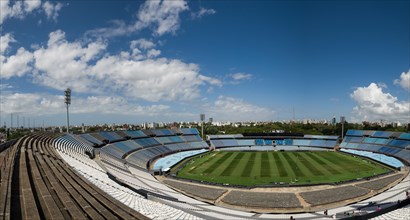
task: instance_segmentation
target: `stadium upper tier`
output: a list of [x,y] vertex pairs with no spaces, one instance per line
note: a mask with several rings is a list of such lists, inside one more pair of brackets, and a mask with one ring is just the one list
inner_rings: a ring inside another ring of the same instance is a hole
[[[176,152],[209,148],[199,135],[198,129],[188,128],[182,128],[180,129],[165,129],[151,130],[129,131],[103,132],[76,135],[67,135],[62,137],[60,141],[68,139],[72,140],[73,139],[86,145],[90,148],[94,147],[98,147],[100,157],[102,162],[111,164],[121,168],[125,168],[125,166],[135,166],[144,169],[149,169],[151,161],[155,160],[156,158]],[[90,150],[89,154],[94,154],[92,150]]]
[[299,135],[293,137],[287,134],[288,138],[284,138],[275,134],[275,137],[267,138],[269,137],[264,138],[260,135],[253,136],[233,135],[212,135],[208,136],[208,140],[210,141],[211,147],[217,148],[232,147],[245,146],[249,147],[254,146],[305,146],[310,147],[333,148],[336,146],[338,138],[337,136],[311,135]]
[[353,130],[348,130],[345,137],[340,145],[341,148],[353,149],[358,150],[375,152],[393,156],[399,158],[409,164],[410,162],[410,133],[395,132],[383,131],[375,131]]

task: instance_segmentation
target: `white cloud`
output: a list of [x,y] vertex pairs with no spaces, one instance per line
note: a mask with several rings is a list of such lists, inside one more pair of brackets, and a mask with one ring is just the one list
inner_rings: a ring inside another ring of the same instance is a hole
[[138,19],[135,25],[135,29],[139,30],[146,27],[154,26],[154,33],[157,35],[162,35],[166,33],[174,33],[179,28],[180,24],[179,14],[184,11],[188,10],[188,6],[186,1],[182,0],[175,0],[171,1],[161,0],[148,0],[141,6],[139,10],[137,15]]
[[157,45],[151,41],[144,39],[140,39],[138,40],[134,40],[130,42],[130,47],[132,56],[134,60],[139,60],[147,58],[153,58],[159,56],[161,53],[161,51],[156,49],[152,49]]
[[229,74],[226,76],[227,80],[228,81],[224,83],[231,84],[238,84],[246,80],[248,80],[252,79],[253,75],[252,74],[244,73],[232,73],[234,74]]
[[125,21],[118,20],[114,20],[109,22],[110,26],[109,27],[99,28],[87,31],[85,34],[88,37],[103,38],[107,38],[119,36],[127,35],[136,31],[135,27],[132,26],[134,25],[129,25],[124,22]]
[[394,80],[394,84],[398,84],[399,85],[403,88],[408,91],[410,91],[410,69],[406,74],[405,72],[401,73],[400,78],[401,79],[398,79]]
[[263,121],[272,120],[273,114],[274,116],[274,111],[267,108],[262,107],[246,102],[241,99],[237,99],[232,97],[219,96],[215,102],[211,104],[208,104],[204,107],[210,112],[207,114],[213,115],[215,119],[222,120],[242,121],[240,120],[249,121],[253,121],[251,120],[259,121],[259,120]]
[[63,101],[64,97],[62,96],[53,96],[40,94],[22,93],[13,93],[6,95],[2,95],[1,99],[2,101],[2,112],[7,114],[12,113],[24,113],[30,115],[36,115],[55,114],[64,111],[64,105]]
[[23,18],[28,14],[40,7],[41,3],[41,1],[39,0],[35,0],[15,1],[12,2],[8,0],[1,0],[0,3],[0,26],[6,19],[13,18],[18,18],[22,19]]
[[169,100],[191,100],[200,96],[199,86],[208,83],[212,85],[221,83],[218,80],[198,74],[199,70],[198,65],[185,63],[179,60],[171,60],[164,58],[141,60],[142,61],[131,60],[118,56],[109,56],[103,58],[96,63],[91,72],[94,73],[97,79],[104,80],[108,87],[124,91],[124,95],[150,101]]
[[80,42],[67,42],[65,38],[65,33],[59,30],[54,32],[50,33],[48,43],[46,48],[43,47],[34,51],[34,55],[35,61],[34,66],[36,70],[34,73],[34,80],[39,83],[49,87],[61,90],[67,87],[70,87],[78,92],[97,92],[101,89],[98,84],[92,78],[88,73],[89,69],[89,62],[98,58],[98,55],[106,49],[106,44],[99,42],[93,42],[83,47]]
[[[90,96],[85,98],[75,97],[72,98],[72,104],[70,108],[70,113],[74,114],[89,113],[128,115],[147,116],[161,115],[169,110],[169,106],[163,105],[150,105],[144,106],[128,102],[125,98],[116,96]],[[39,116],[46,115],[52,115],[65,113],[66,109],[64,102],[64,96],[34,93],[13,93],[1,96],[2,104],[2,112],[8,114],[12,113],[30,115],[35,115]]]
[[62,9],[63,5],[62,3],[58,2],[54,4],[49,1],[45,1],[47,2],[43,3],[42,7],[48,19],[53,19],[51,20],[57,21],[57,18],[59,14],[59,11]]
[[230,75],[233,79],[238,81],[241,80],[247,80],[252,78],[252,74],[242,73],[235,73]]
[[29,12],[31,12],[36,9],[40,7],[41,3],[41,0],[25,0],[24,3],[24,11]]
[[11,89],[13,88],[13,86],[9,84],[0,84],[0,90]]
[[191,13],[191,16],[194,18],[200,18],[206,15],[212,15],[216,13],[217,12],[213,9],[209,9],[201,7],[200,6],[200,10],[196,12]]
[[124,97],[114,96],[91,96],[84,98],[74,98],[73,101],[71,111],[73,113],[92,113],[113,114],[132,115],[147,116],[151,116],[161,114],[168,110],[169,110],[169,106],[163,105],[152,105],[144,106],[128,102]]
[[20,77],[24,75],[32,70],[31,64],[30,64],[33,60],[33,54],[27,51],[23,48],[19,48],[21,49],[18,49],[16,54],[11,56],[7,57],[0,55],[1,70],[1,75],[0,77],[3,78],[7,79],[13,77]]
[[16,1],[4,0],[0,0],[0,25],[4,23],[8,19],[13,18],[17,18],[22,19],[29,14],[34,12],[40,9],[43,9],[47,17],[56,21],[58,14],[61,9],[63,5],[58,2],[54,4],[49,1],[45,2],[41,8],[41,0],[30,0]]
[[162,53],[161,52],[160,50],[152,49],[148,51],[147,52],[147,57],[149,58],[153,58],[158,56]]
[[134,40],[130,42],[130,46],[133,50],[133,48],[138,48],[146,50],[149,49],[153,48],[157,45],[151,41],[147,40],[143,38],[142,39],[136,40]]
[[358,120],[375,121],[381,120],[394,121],[400,121],[404,122],[409,121],[408,115],[410,111],[410,103],[405,101],[400,101],[389,93],[384,93],[383,88],[372,82],[368,87],[359,87],[350,95],[352,99],[356,102],[357,106],[354,107],[353,112],[355,114],[355,118],[361,118]]
[[[132,57],[128,51],[123,51],[116,55],[103,55],[106,51],[107,45],[98,41],[83,45],[79,42],[68,42],[65,38],[65,33],[60,30],[50,33],[47,47],[42,47],[34,51],[34,65],[33,78],[36,83],[55,89],[62,90],[70,86],[74,91],[87,94],[91,93],[98,94],[109,94],[114,93],[121,94],[126,97],[141,99],[155,102],[163,100],[173,101],[178,100],[191,100],[200,97],[200,86],[204,85],[221,86],[222,83],[217,79],[205,76],[199,73],[199,68],[196,64],[186,63],[176,59],[158,58],[153,58],[160,54],[160,51],[153,49],[148,50],[145,56],[140,50],[136,51],[136,46],[147,48],[151,47],[147,42],[143,41],[131,43],[131,47]],[[139,55],[139,59],[134,58]]]
[[13,42],[17,42],[16,41],[10,33],[7,33],[7,34],[0,36],[0,55],[2,55],[6,53],[9,47],[9,44]]
[[159,36],[168,33],[174,34],[180,27],[180,13],[181,13],[189,9],[186,0],[146,0],[140,7],[137,13],[137,18],[133,23],[128,24],[121,20],[115,20],[110,22],[110,27],[99,28],[91,30],[86,32],[86,36],[89,36],[99,38],[103,37],[106,38],[127,35],[141,30],[149,27],[153,28],[153,34]]

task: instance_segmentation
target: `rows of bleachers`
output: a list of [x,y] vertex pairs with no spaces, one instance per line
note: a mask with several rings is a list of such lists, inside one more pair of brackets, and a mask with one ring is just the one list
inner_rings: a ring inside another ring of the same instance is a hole
[[[228,138],[220,135],[216,137],[211,136],[210,142],[212,147],[219,148],[229,147],[248,146],[266,146],[264,145],[273,146],[271,145],[280,146],[298,146],[313,147],[334,148],[337,143],[337,138],[334,136],[310,135],[305,135],[304,139],[279,139],[275,140],[267,139],[259,139],[261,138],[253,139],[248,139],[230,138],[233,136],[228,136]],[[217,139],[211,139],[215,137]]]
[[155,139],[162,144],[163,144],[178,143],[184,142],[184,141],[181,137],[177,136],[165,136],[161,137],[156,137]]
[[110,142],[110,143],[120,141],[125,140],[125,138],[120,136],[120,135],[114,132],[109,132],[103,131],[105,132],[99,132],[99,136],[100,135]]
[[[144,215],[151,219],[198,219],[197,217],[179,209],[176,209],[168,205],[153,201],[147,199],[125,186],[119,184],[112,179],[108,177],[105,171],[96,170],[93,166],[84,166],[84,164],[94,164],[98,166],[94,161],[84,155],[78,158],[74,158],[58,150],[57,151],[72,167],[81,176],[97,187],[102,191],[116,199],[110,199],[110,201],[118,201],[127,206],[133,211],[137,211],[143,214],[144,216],[131,218],[121,218],[124,219],[145,219]],[[114,166],[108,166],[109,172],[129,185],[137,189],[153,190],[151,188],[132,176],[132,174],[128,173],[121,169],[118,169]],[[129,181],[123,181],[129,178]]]
[[178,129],[180,130],[182,134],[187,135],[199,135],[199,133],[197,129],[195,128],[180,128],[182,129]]
[[177,153],[158,159],[155,163],[153,167],[153,171],[165,171],[174,165],[185,159],[185,158],[200,154],[208,151],[204,149],[201,149],[199,150],[185,151]]
[[172,129],[154,129],[156,130],[151,130],[155,135],[155,136],[159,137],[164,136],[172,136],[177,134],[177,131]]
[[[71,153],[86,155],[94,154],[94,149],[89,142],[85,141],[78,137],[73,135],[68,134],[55,139],[54,144],[55,145],[57,149],[64,151],[71,151]],[[89,152],[87,153],[84,152]]]
[[86,140],[95,146],[103,146],[104,144],[117,142],[122,141],[129,139],[136,139],[150,137],[176,137],[180,135],[183,136],[199,137],[199,132],[194,128],[182,128],[180,129],[167,129],[145,130],[133,130],[111,131],[104,131],[92,133],[82,134],[78,135],[82,138]]
[[[130,166],[125,163],[125,169],[122,169],[110,162],[106,170],[118,179],[125,183],[124,185],[120,184],[107,176],[105,172],[97,171],[90,166],[84,166],[84,164],[96,164],[95,161],[84,155],[76,159],[61,152],[72,167],[79,173],[119,201],[134,209],[148,217],[154,219],[195,219],[197,215],[206,219],[239,219],[247,217],[249,219],[254,217],[257,218],[260,216],[254,216],[254,213],[246,213],[230,210],[220,207],[211,206],[208,204],[203,204],[188,197],[178,194],[160,183],[145,170],[139,169],[135,166]],[[163,200],[158,197],[153,200],[145,199],[133,191],[128,189],[125,185],[138,189],[144,189],[150,191],[154,188],[168,195],[179,199],[180,201]],[[165,149],[174,150],[179,147],[188,145],[207,146],[205,142],[195,141],[196,142],[182,143],[162,144],[143,147],[134,150],[133,153],[145,150],[154,149],[161,147]],[[125,146],[117,145],[122,142],[108,144],[114,147],[120,149]],[[279,215],[272,217],[272,214],[267,215],[263,214],[260,218],[267,218],[267,216],[274,218],[280,218]],[[135,140],[147,138],[147,137],[128,140],[136,143]],[[184,140],[184,136],[190,135],[183,135],[177,134]],[[275,148],[271,145],[261,147]],[[286,148],[291,146],[275,146],[280,147]],[[155,140],[157,136],[149,136]],[[298,146],[292,146],[290,147],[299,148]],[[295,218],[299,219],[297,213]],[[316,148],[326,150],[326,148]],[[142,162],[141,166],[146,165]],[[106,165],[107,161],[102,164]],[[405,152],[402,151],[397,154]]]
[[104,144],[102,141],[96,138],[90,134],[83,134],[79,135],[79,136],[95,146],[100,146]]
[[349,130],[346,132],[346,136],[350,136],[367,137],[389,138],[397,139],[403,139],[410,140],[410,137],[409,133],[398,132],[386,131],[379,131],[361,130]]
[[367,151],[361,151],[349,149],[341,149],[342,152],[344,152],[361,156],[369,158],[375,160],[393,167],[398,168],[403,166],[403,163],[395,158],[382,154],[375,153]]
[[[121,141],[108,144],[100,149],[100,157],[102,161],[111,164],[116,164],[123,163],[118,167],[122,168],[127,163],[143,169],[147,169],[150,161],[158,157],[164,156],[176,152],[193,150],[198,149],[208,148],[208,145],[200,138],[196,129],[189,128],[180,130],[166,129],[143,131],[123,131],[117,132],[117,137],[122,137],[126,136],[126,138]],[[105,134],[113,132],[100,132]]]
[[[77,155],[83,154],[80,160],[91,160],[77,144],[71,144],[67,140],[76,141],[66,137],[64,139],[56,138],[62,141],[55,141],[49,135],[39,134],[32,134],[22,138],[18,145],[14,147],[18,153],[14,158],[14,168],[10,179],[6,181],[1,181],[1,192],[5,186],[12,191],[6,197],[2,197],[1,201],[6,203],[5,209],[1,208],[1,216],[5,219],[114,219],[148,219],[148,218],[116,200],[77,174],[71,167],[67,166],[57,152],[59,150],[52,145],[59,142],[59,149],[63,150],[74,157]],[[79,166],[84,166],[84,164],[79,162]],[[76,149],[70,150],[73,146]]]
[[344,139],[340,146],[342,148],[357,150],[368,151],[380,153],[397,157],[401,159],[410,163],[410,134],[408,133],[395,132],[385,131],[375,131],[353,130],[348,130]]

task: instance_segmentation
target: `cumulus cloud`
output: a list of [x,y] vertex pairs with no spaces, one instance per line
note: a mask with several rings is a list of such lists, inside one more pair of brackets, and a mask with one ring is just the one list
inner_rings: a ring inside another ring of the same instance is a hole
[[133,48],[140,48],[145,50],[150,49],[156,46],[152,41],[144,39],[144,38],[140,39],[131,41],[130,45],[132,49]]
[[199,70],[198,65],[185,63],[179,60],[171,60],[164,58],[141,60],[131,60],[118,56],[107,56],[98,61],[91,71],[97,78],[105,81],[111,88],[115,88],[119,90],[123,90],[127,96],[133,97],[150,101],[170,100],[191,100],[199,97],[199,86],[208,83],[212,85],[221,84],[218,80],[198,74]]
[[0,55],[5,54],[7,51],[9,47],[9,44],[15,42],[16,42],[16,41],[10,33],[7,33],[7,34],[0,36]]
[[22,113],[34,115],[54,114],[59,113],[64,111],[64,101],[63,103],[64,97],[62,96],[53,96],[41,94],[21,93],[10,93],[12,94],[2,95],[1,97],[2,103],[2,112],[9,114],[10,113]]
[[402,74],[401,72],[400,79],[398,79],[394,80],[394,84],[398,84],[399,85],[404,89],[408,91],[410,91],[410,69],[407,73],[403,72]]
[[[199,74],[200,69],[196,64],[186,63],[176,59],[158,58],[160,51],[153,48],[154,44],[145,40],[132,42],[130,52],[124,51],[116,55],[109,55],[105,53],[107,45],[105,43],[98,41],[83,45],[81,42],[68,42],[65,38],[65,33],[59,30],[54,32],[50,33],[47,46],[36,49],[33,53],[34,58],[33,65],[33,78],[35,83],[60,90],[70,87],[76,92],[85,93],[104,94],[113,93],[122,94],[126,97],[141,99],[154,102],[165,100],[169,101],[182,100],[191,100],[200,97],[200,87],[204,85],[221,86],[222,83],[217,79]],[[140,55],[139,59],[135,59],[134,55]],[[142,51],[151,48],[144,53]],[[140,51],[137,47],[143,48]]]
[[32,70],[31,63],[33,60],[33,55],[32,53],[27,51],[23,48],[19,48],[21,49],[18,49],[16,54],[11,56],[5,57],[7,56],[0,55],[1,71],[1,75],[0,77],[3,78],[8,79],[12,77],[20,77],[24,75]]
[[191,13],[192,18],[197,19],[198,19],[204,16],[208,15],[212,15],[216,13],[217,12],[213,9],[209,9],[201,7],[200,7],[199,11]]
[[3,78],[8,79],[12,77],[20,77],[31,71],[31,63],[33,60],[33,56],[31,52],[27,51],[23,48],[19,48],[15,54],[10,56],[6,56],[7,52],[10,47],[9,43],[16,42],[16,41],[11,34],[8,33],[0,37],[0,59],[1,73],[0,77]]
[[41,3],[41,1],[39,0],[35,0],[15,1],[12,2],[8,0],[1,0],[0,3],[0,24],[4,24],[3,23],[6,19],[13,18],[18,18],[22,19],[23,18],[28,14],[40,7]]
[[58,2],[54,4],[49,1],[45,1],[47,2],[43,3],[42,7],[48,19],[53,19],[51,20],[57,21],[57,18],[59,14],[59,11],[62,9],[63,5],[63,4]]
[[166,33],[174,33],[178,29],[180,25],[180,21],[179,14],[184,11],[188,10],[188,6],[186,1],[182,0],[175,0],[171,1],[161,0],[151,0],[145,2],[140,8],[137,15],[138,19],[134,26],[138,30],[150,26],[154,28],[154,33],[157,35],[162,35]]
[[54,4],[47,0],[42,6],[41,0],[26,0],[20,1],[0,0],[0,26],[6,20],[11,18],[15,18],[22,19],[29,14],[42,9],[48,18],[50,19],[57,20],[58,14],[61,9],[63,5],[58,2]]
[[244,120],[249,120],[249,121],[253,120],[257,121],[261,120],[262,121],[271,120],[274,114],[274,111],[267,108],[258,106],[250,103],[245,102],[244,100],[231,97],[219,96],[217,100],[213,103],[205,105],[205,108],[208,109],[210,115],[214,115],[216,118],[220,118],[224,120],[231,120],[235,121]]
[[397,97],[395,97],[389,93],[383,92],[383,88],[378,85],[372,82],[368,87],[359,87],[349,96],[358,104],[354,107],[353,112],[355,114],[355,118],[359,118],[366,121],[384,120],[393,121],[400,121],[405,122],[409,120],[408,115],[410,111],[410,103],[405,101],[399,101]]
[[146,58],[153,58],[159,56],[161,53],[161,51],[156,49],[152,49],[157,45],[151,41],[144,39],[140,39],[138,40],[134,40],[130,42],[131,56],[132,56],[134,60],[140,60]]
[[170,1],[166,0],[146,0],[140,7],[137,13],[137,18],[133,23],[128,24],[121,20],[115,20],[110,22],[110,27],[99,28],[91,30],[86,33],[86,36],[98,37],[103,37],[107,38],[111,37],[127,35],[141,30],[145,28],[153,28],[153,35],[160,36],[169,33],[175,34],[175,32],[179,29],[180,25],[180,13],[181,13],[189,9],[186,0],[174,0]]
[[97,92],[101,89],[98,84],[88,74],[89,66],[89,62],[97,58],[100,53],[105,50],[106,46],[103,42],[93,42],[83,47],[80,42],[68,42],[65,38],[65,33],[59,30],[49,34],[49,39],[46,47],[43,47],[34,51],[34,66],[36,71],[34,71],[34,80],[38,83],[53,88],[61,90],[68,86],[79,92]]

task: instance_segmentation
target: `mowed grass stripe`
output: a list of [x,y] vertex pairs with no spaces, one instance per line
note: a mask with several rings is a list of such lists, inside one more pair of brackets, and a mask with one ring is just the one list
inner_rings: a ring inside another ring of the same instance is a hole
[[221,174],[221,176],[230,176],[240,162],[243,157],[245,154],[241,152],[239,152],[229,164],[223,171]]
[[[351,173],[357,172],[357,168],[356,165],[358,164],[353,164],[353,167],[352,164],[348,164],[344,161],[347,161],[342,159],[345,159],[335,154],[326,154],[326,156],[319,154],[316,155],[321,158],[330,163],[334,164],[343,169],[350,172]],[[351,162],[355,163],[354,161]]]
[[281,159],[280,158],[278,153],[276,152],[272,152],[272,154],[273,154],[276,166],[277,171],[278,170],[280,178],[281,177],[288,177],[288,173],[286,172],[284,164],[283,164]]
[[271,176],[270,173],[271,172],[269,158],[268,159],[268,154],[267,152],[263,152],[261,156],[262,156],[261,159],[261,163],[260,176],[263,177],[269,177]]
[[293,159],[293,158],[290,157],[288,153],[283,153],[283,155],[287,161],[289,163],[290,167],[296,176],[297,177],[304,177],[305,175],[301,170],[299,166],[297,164]]
[[[209,163],[210,161],[214,159],[211,155],[210,157],[209,157],[205,160],[196,166],[192,169],[189,170],[188,173],[194,174],[197,169],[201,167],[205,164]],[[204,155],[207,156],[209,155]]]
[[256,154],[254,151],[249,158],[243,171],[241,175],[243,177],[250,177],[250,175],[252,171],[255,161]]
[[308,153],[302,152],[298,154],[301,156],[299,158],[300,162],[305,165],[305,166],[313,175],[318,176],[324,176],[324,173],[323,173],[314,165],[309,161],[306,155]]
[[337,175],[342,173],[340,172],[332,167],[332,166],[321,159],[315,154],[311,153],[307,153],[306,155],[311,158],[316,162],[319,164],[332,174]]
[[227,160],[233,153],[234,152],[228,152],[216,161],[204,171],[204,174],[209,174],[213,172],[215,170]]

